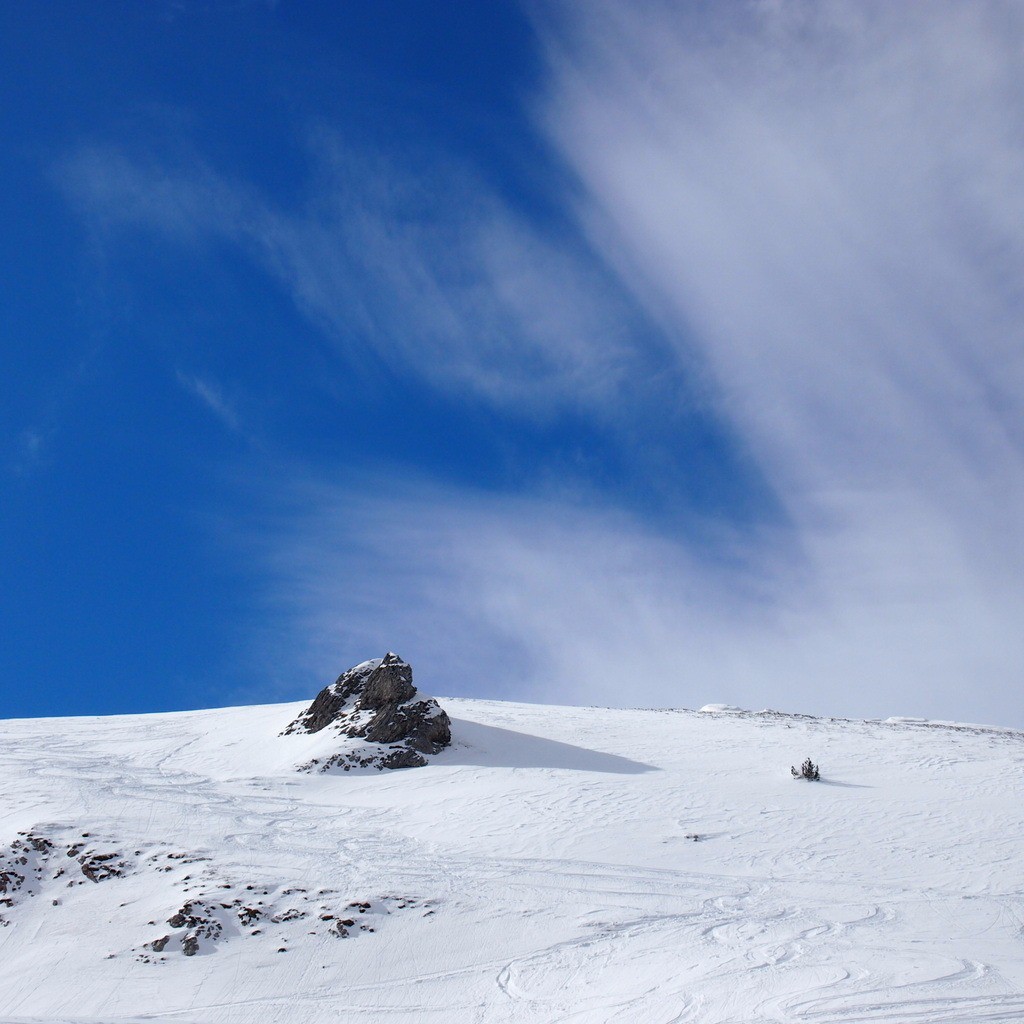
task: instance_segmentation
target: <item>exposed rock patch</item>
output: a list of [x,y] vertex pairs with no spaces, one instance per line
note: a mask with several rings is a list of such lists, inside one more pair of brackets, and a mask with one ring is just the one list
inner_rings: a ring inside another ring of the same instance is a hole
[[[143,923],[153,928],[152,937],[129,951],[142,963],[159,963],[175,956],[213,955],[223,944],[240,939],[255,939],[276,945],[294,938],[298,931],[345,939],[375,933],[394,912],[414,912],[423,917],[434,916],[435,900],[413,895],[344,896],[339,890],[253,880],[245,882],[222,872],[206,854],[152,846],[126,854],[119,851],[131,848],[109,836],[97,839],[90,833],[71,835],[66,826],[39,825],[20,833],[5,847],[0,847],[0,927],[19,925],[19,903],[37,901],[57,916],[79,888],[107,882],[116,887],[118,879],[147,874],[153,885],[166,890],[167,913]],[[124,920],[130,920],[133,902],[120,902]]]
[[[0,927],[10,923],[2,912],[12,910],[18,902],[40,895],[44,887],[60,879],[60,885],[68,887],[85,884],[86,880],[97,884],[112,878],[124,877],[132,867],[133,860],[108,843],[94,839],[89,832],[70,842],[56,835],[46,835],[38,828],[20,832],[8,846],[0,849]],[[59,900],[50,899],[53,906],[59,905]]]
[[427,755],[438,753],[451,742],[450,719],[433,698],[418,695],[412,680],[412,667],[391,651],[384,658],[364,662],[346,671],[332,684],[321,691],[309,707],[284,730],[283,735],[312,734],[329,728],[350,740],[360,741],[324,758],[315,758],[300,766],[301,770],[322,772],[337,768],[347,771],[354,767],[375,767],[379,770],[423,766]]
[[293,929],[301,929],[311,935],[323,934],[336,938],[350,938],[362,933],[375,933],[386,918],[396,911],[418,911],[423,918],[433,916],[436,905],[434,901],[420,897],[383,896],[374,900],[341,901],[333,890],[309,891],[303,888],[261,889],[262,899],[244,900],[238,897],[224,902],[209,886],[201,897],[188,899],[165,923],[172,931],[152,939],[136,951],[136,959],[146,963],[159,963],[173,955],[194,956],[214,953],[222,943],[238,938],[262,936],[266,943],[288,941]]

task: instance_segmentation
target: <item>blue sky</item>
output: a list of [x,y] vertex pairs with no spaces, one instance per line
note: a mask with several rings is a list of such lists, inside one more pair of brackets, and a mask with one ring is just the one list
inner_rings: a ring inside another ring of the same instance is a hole
[[713,701],[840,715],[916,715],[1024,725],[1019,683],[1024,656],[1024,473],[1020,161],[1022,12],[1013,4],[697,4],[179,2],[22,5],[0,10],[4,336],[0,540],[3,715],[82,714],[174,709],[306,697],[350,663],[398,649],[428,691],[548,702],[694,706]]

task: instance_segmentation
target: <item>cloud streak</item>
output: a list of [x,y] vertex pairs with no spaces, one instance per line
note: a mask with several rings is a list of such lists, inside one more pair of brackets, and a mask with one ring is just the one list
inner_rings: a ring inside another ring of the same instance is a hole
[[616,512],[617,496],[592,489],[501,496],[379,479],[288,486],[295,504],[254,531],[275,606],[292,616],[296,660],[326,678],[343,652],[353,660],[396,645],[434,690],[581,702],[697,705],[712,700],[846,715],[917,714],[1024,725],[1019,685],[1024,649],[1024,341],[1022,337],[1024,109],[1024,9],[1005,3],[857,4],[779,0],[750,4],[590,3],[543,8],[536,25],[548,72],[536,100],[537,123],[575,187],[560,197],[580,232],[543,228],[465,170],[434,157],[413,170],[344,147],[328,132],[315,139],[316,173],[306,205],[289,212],[202,167],[173,174],[110,150],[82,151],[63,168],[64,185],[103,226],[146,225],[191,245],[212,238],[243,247],[351,359],[381,360],[443,390],[538,416],[569,407],[605,423],[669,349],[680,403],[703,394],[751,456],[785,512],[785,525],[676,531]]
[[[678,346],[680,366],[698,366],[720,413],[747,445],[788,513],[788,530],[723,533],[701,547],[638,522],[558,499],[489,502],[469,494],[375,495],[372,516],[357,494],[322,495],[319,514],[300,531],[342,562],[321,579],[350,579],[348,551],[376,552],[356,575],[388,581],[378,590],[320,590],[307,607],[347,609],[329,628],[364,635],[385,623],[460,690],[486,685],[555,700],[697,704],[712,700],[859,715],[900,713],[1024,723],[1019,687],[1024,609],[1024,352],[1020,316],[1024,220],[1015,168],[1022,166],[1021,9],[1003,4],[859,5],[782,2],[707,8],[665,4],[569,6],[539,24],[550,71],[538,108],[543,128],[579,184],[576,212],[596,251]],[[468,682],[485,650],[509,652],[488,662],[488,683]]]
[[282,285],[301,312],[335,342],[348,364],[368,372],[382,365],[399,372],[410,372],[440,390],[471,396],[531,418],[567,408],[605,409],[626,383],[656,363],[660,343],[646,340],[635,311],[599,263],[565,231],[543,230],[518,214],[468,168],[439,158],[420,160],[414,170],[396,159],[342,145],[336,134],[323,129],[310,139],[314,173],[302,208],[283,210],[245,184],[228,180],[197,160],[176,168],[110,147],[87,147],[68,157],[57,173],[62,187],[99,231],[145,227],[188,247],[226,241],[243,249]]
[[231,432],[240,433],[242,429],[241,421],[234,406],[225,396],[219,385],[212,380],[178,371],[177,378],[180,385],[203,405]]
[[[1006,31],[1021,35],[1019,18],[985,19],[983,5],[749,5],[740,24],[717,24],[695,36],[667,6],[651,4],[640,17],[616,12],[580,17],[565,40],[552,44],[552,85],[545,119],[555,142],[588,189],[584,213],[612,264],[633,269],[647,291],[696,328],[693,339],[717,381],[730,417],[742,421],[767,461],[785,462],[793,449],[816,468],[840,459],[851,472],[871,478],[926,464],[938,447],[965,460],[980,452],[1015,454],[992,412],[1001,405],[1010,424],[1020,410],[1020,339],[1012,315],[1019,309],[1020,285],[1013,271],[1021,254],[1019,190],[1005,171],[1018,164],[1020,104],[1012,102],[1020,73]],[[979,417],[978,387],[989,392],[993,408]]]
[[[893,509],[885,523],[894,545],[866,559],[862,535],[822,532],[804,558],[792,557],[789,537],[771,529],[717,537],[713,556],[653,529],[636,518],[558,495],[514,498],[404,484],[383,478],[332,485],[303,483],[291,489],[292,510],[275,521],[260,521],[250,538],[269,598],[269,619],[283,625],[274,639],[275,657],[293,662],[306,687],[364,652],[396,646],[415,663],[424,684],[437,692],[585,704],[695,706],[714,701],[864,717],[908,713],[966,720],[1016,721],[1014,697],[1001,691],[1007,669],[1023,651],[1015,624],[1022,608],[1015,588],[1001,594],[969,562],[925,564],[947,539],[913,510],[904,522]],[[956,570],[956,588],[947,587],[949,571]]]
[[779,593],[780,617],[814,598],[798,619],[812,651],[818,635],[823,647],[814,670],[852,684],[871,678],[928,703],[930,687],[951,700],[968,679],[994,693],[1017,683],[1024,653],[1013,624],[1022,612],[1024,480],[1024,341],[1020,325],[1024,214],[1015,169],[1022,165],[1024,15],[1016,5],[782,3],[697,11],[654,2],[637,8],[590,4],[545,27],[550,76],[542,117],[551,139],[583,185],[581,216],[597,246],[650,307],[692,329],[685,336],[717,392],[720,414],[735,424],[788,510],[806,555],[806,578]]

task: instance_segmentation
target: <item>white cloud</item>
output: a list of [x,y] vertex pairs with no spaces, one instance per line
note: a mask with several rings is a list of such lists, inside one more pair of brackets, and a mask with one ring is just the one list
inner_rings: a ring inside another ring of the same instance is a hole
[[607,411],[626,377],[639,375],[650,360],[631,309],[600,264],[570,237],[530,225],[466,168],[437,159],[410,167],[343,146],[333,133],[320,132],[311,143],[315,172],[305,204],[298,210],[282,210],[243,184],[229,181],[194,159],[186,169],[173,169],[114,149],[86,148],[64,162],[58,176],[65,190],[99,227],[144,226],[188,245],[220,238],[242,247],[286,288],[300,311],[335,341],[350,364],[370,369],[376,362],[413,373],[442,390],[466,393],[532,417],[568,406]]
[[235,407],[225,396],[220,386],[210,379],[178,371],[177,378],[180,385],[190,394],[199,401],[226,427],[236,434],[241,431],[241,422]]
[[[631,271],[679,320],[693,325],[692,339],[718,383],[726,415],[742,423],[751,441],[786,485],[807,486],[794,472],[830,473],[829,465],[860,478],[946,472],[945,457],[971,461],[976,454],[1017,456],[1004,431],[1021,413],[1024,367],[1017,324],[1023,203],[1008,169],[1019,164],[1019,17],[1008,27],[984,17],[985,5],[810,5],[786,3],[729,8],[747,15],[737,24],[716,22],[702,32],[664,5],[646,5],[635,16],[607,7],[604,16],[583,14],[554,56],[547,122],[554,139],[587,188],[586,214],[610,261]],[[941,448],[944,465],[930,464]],[[1013,27],[1018,51],[1005,35]]]
[[45,431],[36,427],[31,427],[20,432],[10,446],[9,459],[6,468],[16,476],[26,475],[38,468],[46,458],[52,431]]
[[[1017,174],[1024,161],[1024,8],[999,4],[780,3],[743,5],[568,5],[564,18],[543,24],[550,74],[541,106],[544,127],[580,183],[579,214],[595,246],[672,338],[687,340],[679,359],[701,365],[721,416],[733,425],[783,503],[793,532],[720,537],[714,551],[561,501],[493,501],[453,493],[325,495],[299,531],[317,557],[290,561],[297,575],[319,580],[305,609],[318,609],[321,636],[410,636],[411,654],[455,678],[449,690],[528,691],[545,699],[694,704],[710,700],[859,715],[900,713],[1024,723],[1019,677],[1024,660],[1024,349],[1020,319],[1024,212]],[[307,574],[327,552],[333,568]]]
[[[375,480],[296,490],[297,510],[262,531],[275,599],[294,614],[296,644],[321,675],[390,646],[418,662],[418,676],[432,689],[610,703],[736,703],[845,714],[922,714],[1024,724],[1020,679],[1024,648],[1024,346],[1022,337],[1024,109],[1024,7],[993,3],[776,2],[747,4],[575,3],[540,24],[549,74],[537,104],[541,124],[578,185],[569,200],[593,249],[677,347],[678,366],[696,370],[786,509],[787,530],[729,534],[699,544],[600,508],[612,499],[497,498]],[[106,153],[69,164],[65,180],[96,215],[238,242],[289,288],[298,306],[356,358],[362,351],[443,387],[535,411],[572,403],[599,417],[652,354],[607,279],[577,242],[532,225],[465,172],[434,161],[412,173],[344,150],[328,137],[320,140],[319,178],[304,209],[285,212],[204,170],[176,177]]]
[[438,692],[572,703],[696,706],[712,702],[856,716],[907,714],[1018,722],[1018,698],[1000,691],[1010,665],[1024,655],[1024,641],[1015,627],[1024,609],[1015,580],[1001,593],[966,560],[928,565],[933,551],[944,550],[943,523],[922,521],[916,509],[887,508],[885,527],[870,536],[884,546],[867,557],[861,537],[824,528],[809,541],[809,559],[794,558],[786,536],[766,531],[756,536],[721,537],[712,558],[627,516],[560,498],[517,499],[407,485],[383,477],[342,486],[304,485],[290,491],[293,511],[275,523],[261,522],[251,539],[269,573],[272,619],[283,626],[273,639],[274,656],[302,667],[295,679],[325,679],[348,663],[392,647],[414,662],[423,687]]
[[806,573],[779,590],[778,615],[804,637],[806,656],[793,655],[793,669],[807,663],[830,685],[889,687],[912,703],[969,708],[971,699],[1021,719],[1021,701],[998,693],[1018,685],[1023,652],[1017,623],[1024,605],[1024,333],[1021,328],[1024,209],[1016,168],[1024,165],[1024,10],[1013,4],[781,3],[705,8],[661,4],[576,6],[547,30],[550,76],[543,118],[552,139],[583,185],[582,215],[597,246],[651,308],[681,327],[717,391],[719,413],[735,424],[786,507],[806,554]]
[[40,458],[45,442],[43,435],[37,430],[30,429],[25,431],[22,436],[22,452],[29,461],[34,461]]

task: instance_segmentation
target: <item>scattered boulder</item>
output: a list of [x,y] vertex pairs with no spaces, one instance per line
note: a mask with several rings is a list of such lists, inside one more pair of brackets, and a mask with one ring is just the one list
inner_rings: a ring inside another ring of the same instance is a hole
[[346,671],[332,684],[322,690],[307,709],[285,728],[283,735],[313,734],[329,728],[340,735],[357,742],[325,758],[316,758],[301,766],[303,770],[324,772],[333,768],[375,767],[379,770],[422,766],[427,763],[425,755],[436,754],[451,743],[450,718],[433,698],[420,696],[413,684],[411,666],[391,651],[383,658],[364,662]]

